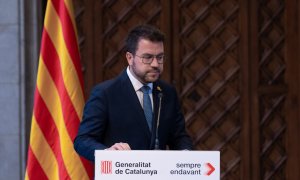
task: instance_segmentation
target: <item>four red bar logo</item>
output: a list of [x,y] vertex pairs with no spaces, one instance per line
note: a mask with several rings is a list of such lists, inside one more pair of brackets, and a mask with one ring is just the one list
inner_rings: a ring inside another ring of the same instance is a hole
[[112,161],[101,161],[101,174],[112,174]]

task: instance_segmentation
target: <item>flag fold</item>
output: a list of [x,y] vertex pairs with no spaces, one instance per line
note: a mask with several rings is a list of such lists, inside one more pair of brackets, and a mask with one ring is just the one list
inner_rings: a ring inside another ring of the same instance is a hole
[[83,82],[77,36],[76,25],[74,18],[73,6],[71,0],[48,0],[47,5],[44,23],[36,84],[29,146],[28,151],[28,158],[25,179],[40,179],[76,179],[80,180],[93,179],[93,168],[92,164],[78,155],[73,148],[73,141],[77,133],[81,118],[84,104]]

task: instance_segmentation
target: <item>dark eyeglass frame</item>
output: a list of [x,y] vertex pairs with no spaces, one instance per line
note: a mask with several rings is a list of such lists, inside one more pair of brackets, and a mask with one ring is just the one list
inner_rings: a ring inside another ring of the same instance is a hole
[[152,54],[145,54],[140,56],[135,54],[134,56],[136,56],[140,58],[141,58],[142,62],[145,64],[151,64],[153,62],[154,58],[156,59],[158,64],[162,64],[164,63],[165,55],[163,54],[154,55]]

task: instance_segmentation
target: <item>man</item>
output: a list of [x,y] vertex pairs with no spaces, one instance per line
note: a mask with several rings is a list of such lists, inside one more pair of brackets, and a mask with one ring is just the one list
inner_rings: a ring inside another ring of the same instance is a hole
[[148,25],[140,25],[133,29],[129,34],[126,40],[126,58],[128,63],[128,67],[119,76],[114,79],[101,83],[94,88],[88,101],[85,106],[83,116],[83,120],[80,125],[78,134],[74,142],[74,148],[80,155],[94,162],[94,150],[139,150],[164,149],[168,148],[172,150],[188,150],[192,149],[192,144],[190,139],[185,130],[185,122],[179,103],[175,88],[158,79],[163,71],[163,64],[165,60],[164,53],[164,35],[157,29]]

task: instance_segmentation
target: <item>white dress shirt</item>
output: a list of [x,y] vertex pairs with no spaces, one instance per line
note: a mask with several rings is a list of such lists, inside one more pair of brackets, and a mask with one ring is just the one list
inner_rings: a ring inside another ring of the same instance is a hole
[[[133,76],[129,69],[129,67],[128,65],[126,72],[127,70],[127,74],[134,88],[141,105],[143,108],[143,93],[140,89],[145,85],[142,83]],[[147,83],[149,84],[145,84],[151,88],[149,89],[151,89],[149,93],[151,101],[152,107],[152,112],[153,110],[153,92],[152,94],[153,87],[153,83]]]

